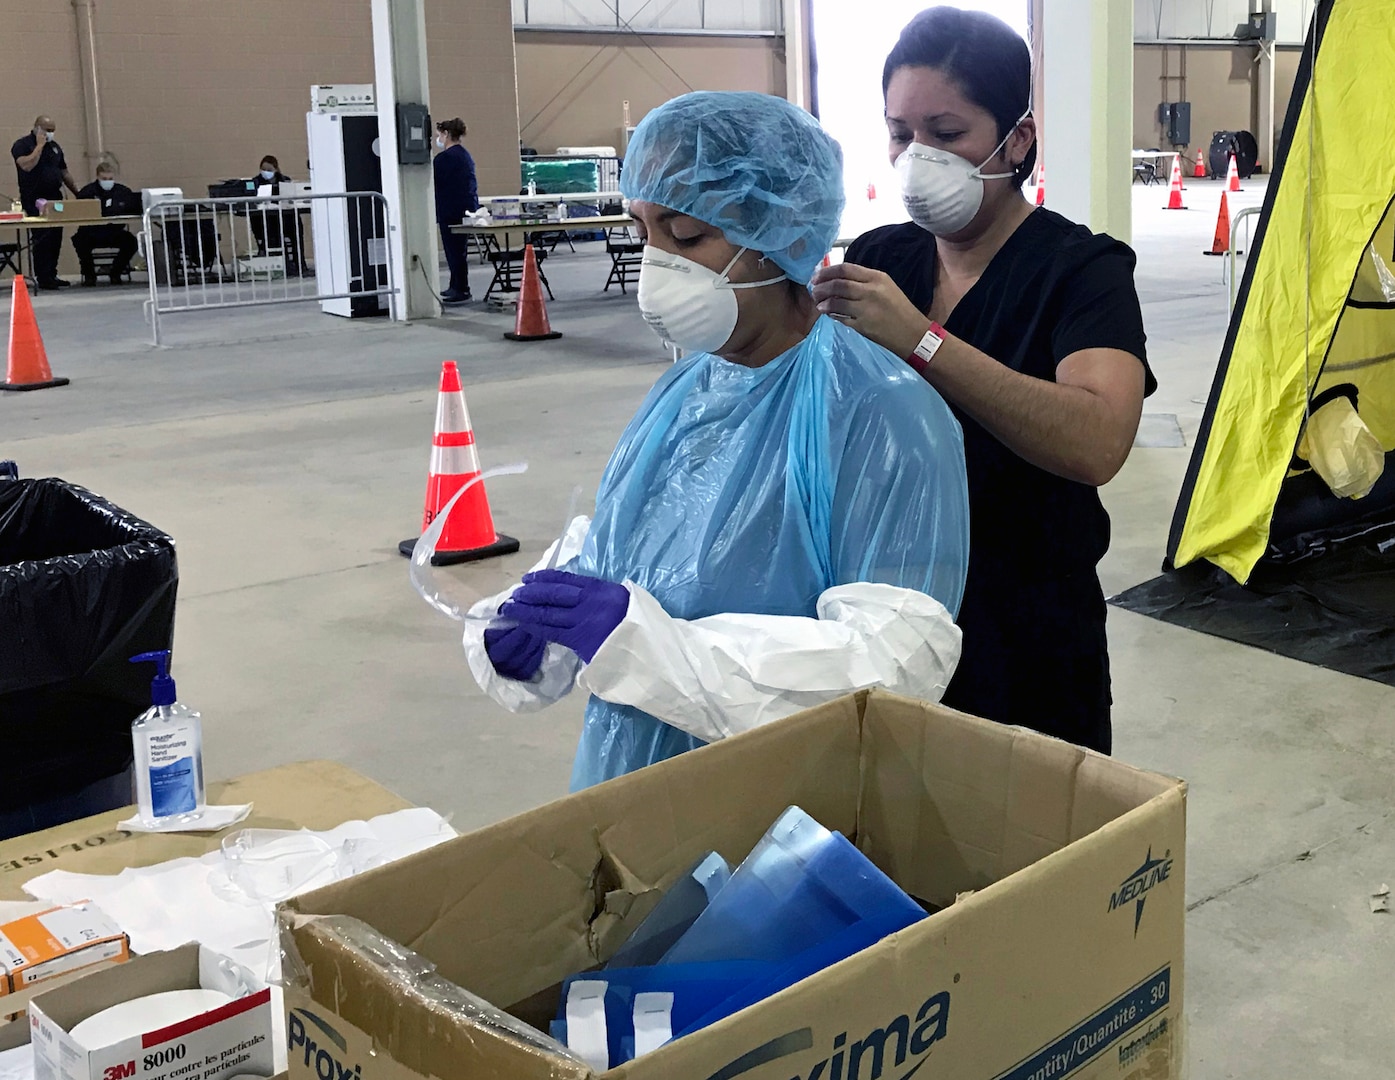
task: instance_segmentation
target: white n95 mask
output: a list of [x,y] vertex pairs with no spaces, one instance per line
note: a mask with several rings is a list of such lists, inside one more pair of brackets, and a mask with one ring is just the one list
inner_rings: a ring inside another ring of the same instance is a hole
[[788,279],[786,274],[758,282],[732,283],[726,277],[747,249],[741,248],[720,274],[685,257],[668,253],[652,246],[646,246],[643,253],[638,292],[638,302],[642,316],[662,340],[690,352],[715,352],[727,342],[736,328],[739,310],[734,290],[764,287]]
[[951,235],[968,227],[982,206],[985,179],[1012,178],[1014,171],[984,175],[980,170],[1001,150],[1028,112],[1024,112],[1009,132],[981,164],[975,166],[969,161],[951,152],[913,143],[897,159],[896,168],[901,185],[903,202],[912,220],[919,226],[937,236]]

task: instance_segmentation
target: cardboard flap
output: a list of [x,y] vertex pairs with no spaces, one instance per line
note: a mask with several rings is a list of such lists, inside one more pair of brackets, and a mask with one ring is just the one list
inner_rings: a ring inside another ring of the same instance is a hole
[[[487,1020],[449,1009],[414,992],[411,979],[380,966],[347,946],[340,935],[320,920],[298,918],[290,931],[301,962],[310,976],[313,1001],[297,1004],[292,1000],[288,1021],[289,1053],[293,1064],[302,1052],[313,1068],[317,1053],[311,1042],[326,1039],[351,1059],[383,1054],[414,1074],[448,1080],[588,1080],[591,1069],[527,1044],[489,1026]],[[323,1017],[315,1006],[322,1004],[334,1019]],[[358,1032],[344,1032],[341,1020],[353,1026]],[[345,1074],[354,1072],[354,1060],[348,1060]]]
[[66,1031],[99,1011],[129,1000],[174,989],[197,989],[201,986],[199,977],[200,947],[195,943],[166,952],[146,954],[139,964],[130,963],[99,971],[65,986],[35,996],[30,1008],[37,1008]]
[[916,897],[942,907],[953,903],[957,894],[980,889],[1038,861],[1169,790],[1186,788],[1181,782],[1142,771],[1067,743],[877,690],[869,696],[864,716],[862,771],[865,778],[858,835],[859,847],[882,869]]

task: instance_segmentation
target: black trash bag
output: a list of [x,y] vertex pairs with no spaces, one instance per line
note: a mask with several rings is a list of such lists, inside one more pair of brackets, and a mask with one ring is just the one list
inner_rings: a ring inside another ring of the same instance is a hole
[[131,723],[150,703],[148,669],[127,662],[133,654],[172,647],[178,575],[174,543],[170,536],[81,487],[54,478],[0,482],[0,742],[12,767],[11,782],[0,786],[0,838],[49,826],[130,803]]

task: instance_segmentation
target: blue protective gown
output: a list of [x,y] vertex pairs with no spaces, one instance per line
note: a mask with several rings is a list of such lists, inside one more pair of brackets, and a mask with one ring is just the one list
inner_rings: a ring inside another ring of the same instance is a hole
[[[817,599],[828,588],[856,582],[885,583],[930,594],[956,614],[966,578],[969,544],[967,491],[961,429],[939,394],[897,357],[835,320],[822,316],[804,341],[762,368],[747,368],[705,353],[678,362],[654,387],[618,443],[602,478],[594,521],[581,553],[567,568],[617,582],[629,579],[651,593],[671,616],[688,620],[726,612],[815,617]],[[701,741],[637,709],[591,697],[570,783],[575,791],[698,747]]]

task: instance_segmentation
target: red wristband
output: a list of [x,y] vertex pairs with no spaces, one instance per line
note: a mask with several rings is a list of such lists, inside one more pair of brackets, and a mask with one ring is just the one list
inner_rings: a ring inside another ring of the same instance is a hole
[[946,332],[940,324],[932,320],[926,332],[911,354],[905,358],[907,363],[920,374],[925,375],[935,354],[942,345],[946,336]]

